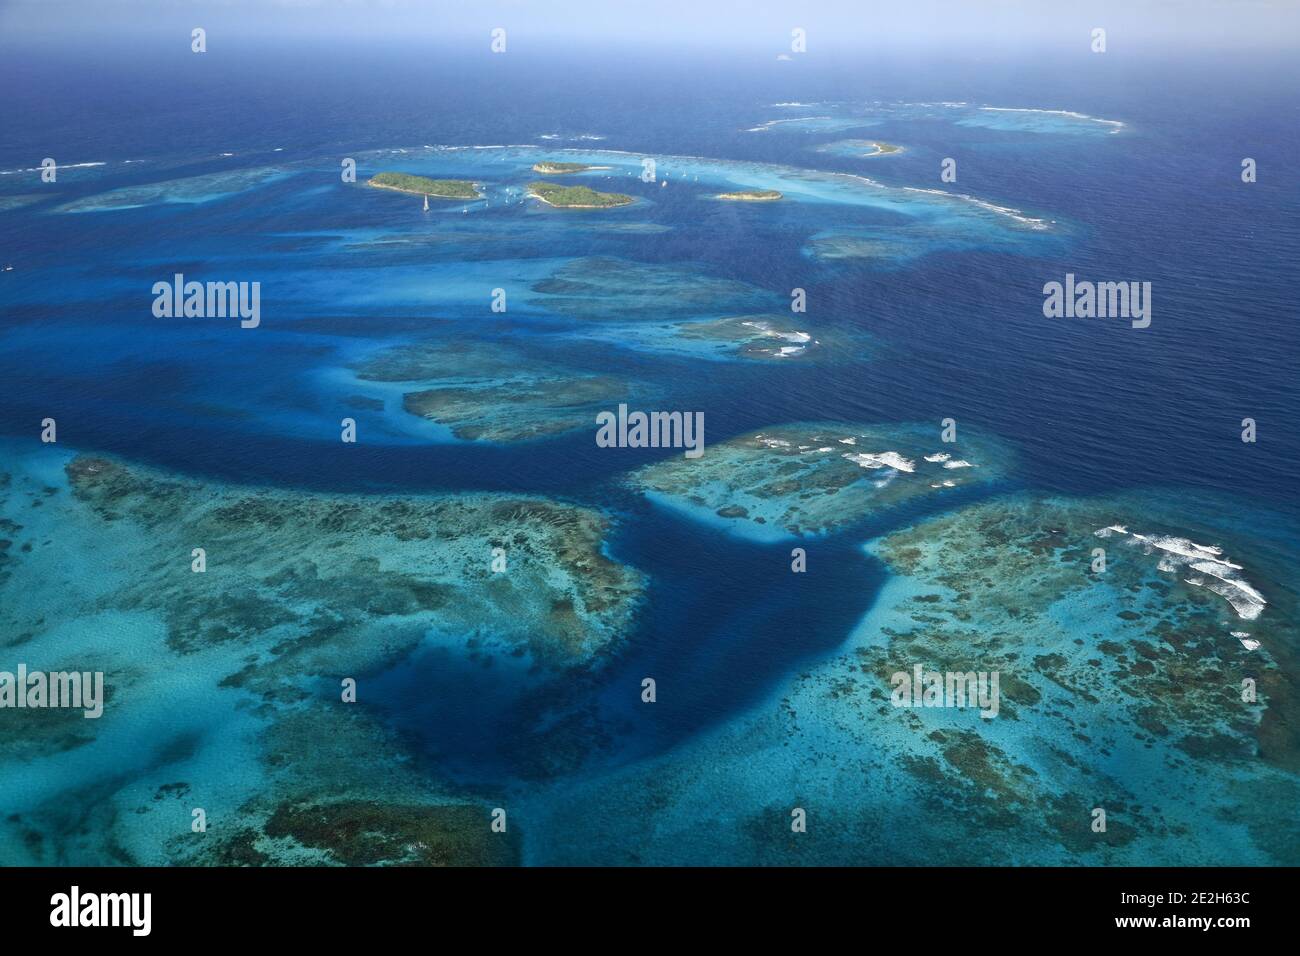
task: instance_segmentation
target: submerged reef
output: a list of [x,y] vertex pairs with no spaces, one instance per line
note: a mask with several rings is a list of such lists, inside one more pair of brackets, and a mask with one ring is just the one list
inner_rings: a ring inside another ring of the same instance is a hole
[[581,337],[596,338],[646,351],[718,360],[786,360],[820,352],[824,343],[837,352],[861,354],[868,336],[850,329],[814,334],[808,323],[795,324],[787,313],[778,312],[778,297],[742,281],[712,277],[685,266],[645,264],[601,256],[569,261],[548,278],[533,283],[532,290],[540,295],[532,302],[550,312],[582,323]]
[[118,188],[89,196],[60,205],[54,211],[62,213],[80,213],[119,210],[161,204],[191,204],[207,202],[256,188],[286,177],[289,173],[277,167],[258,167],[196,176],[136,186]]
[[587,257],[567,263],[551,276],[532,285],[533,291],[542,294],[536,303],[549,311],[580,319],[607,320],[611,318],[662,321],[668,316],[695,317],[765,310],[783,304],[779,297],[741,281],[712,277],[686,267],[647,264],[606,257]]
[[[167,623],[167,646],[181,654],[228,642],[260,652],[228,679],[245,685],[289,675],[334,674],[379,661],[435,633],[456,639],[479,632],[509,650],[518,644],[542,663],[562,666],[582,661],[611,643],[628,623],[640,590],[639,576],[601,553],[609,518],[591,510],[523,496],[338,497],[203,486],[163,477],[104,458],[80,455],[66,466],[73,496],[105,522],[128,521],[148,530],[153,541],[166,534],[180,554],[202,545],[211,568],[202,575],[158,558],[141,565],[118,597],[118,608],[153,610]],[[493,548],[505,550],[508,572],[492,572]]]
[[687,343],[697,342],[714,346],[716,350],[742,358],[764,360],[793,358],[805,355],[820,345],[810,332],[800,328],[781,315],[753,315],[685,322],[676,327],[676,334]]
[[[928,644],[944,640],[942,627],[957,624],[997,636],[1001,629],[1026,630],[1028,618],[1039,617],[1034,632],[1042,643],[1050,633],[1084,629],[1068,626],[1091,618],[1088,639],[1033,657],[1033,670],[1092,704],[1106,697],[1114,708],[1127,704],[1136,739],[1162,738],[1185,754],[1252,757],[1300,772],[1300,699],[1295,652],[1297,637],[1290,584],[1276,580],[1267,589],[1280,606],[1274,608],[1248,580],[1261,580],[1238,553],[1190,539],[1209,535],[1169,525],[1120,501],[1014,498],[969,508],[885,537],[878,550],[892,569],[941,587],[947,592],[925,608]],[[1241,677],[1254,678],[1262,707],[1246,706],[1242,700]]]
[[[491,807],[479,795],[441,784],[412,764],[409,755],[369,718],[315,704],[280,710],[256,738],[264,780],[258,789],[223,821],[223,826],[199,839],[183,833],[167,840],[168,857],[186,865],[502,866],[520,863],[520,842],[517,827],[500,834],[491,830]],[[166,794],[156,793],[148,808],[166,807]]]
[[761,202],[776,201],[783,198],[783,194],[776,190],[764,190],[752,189],[734,191],[718,194],[715,198],[722,200],[748,202]]
[[818,147],[816,151],[857,158],[869,158],[878,156],[895,155],[901,154],[905,149],[901,146],[879,141],[856,139],[849,139],[829,143]]
[[483,824],[482,811],[467,805],[379,805],[355,800],[306,805],[280,805],[263,826],[264,835],[271,838],[291,838],[300,845],[326,852],[336,861],[347,865],[503,865],[517,862],[518,849],[513,841],[495,837]]
[[861,357],[873,347],[868,334],[840,327],[814,331],[811,323],[796,323],[781,315],[755,314],[657,323],[646,322],[595,324],[587,323],[578,331],[565,335],[585,341],[600,340],[621,348],[713,361],[776,362],[835,360],[844,357]]
[[41,201],[47,197],[36,194],[26,194],[24,195],[0,195],[0,212],[18,209]]
[[699,516],[715,516],[737,533],[768,537],[826,533],[915,498],[997,478],[1003,473],[1005,456],[984,439],[963,438],[961,445],[942,443],[937,429],[926,426],[869,426],[828,423],[799,423],[772,427],[707,446],[702,459],[669,460],[642,468],[629,479],[633,486],[665,503]]
[[1118,134],[1125,130],[1127,124],[1122,121],[1103,118],[1068,110],[980,106],[967,108],[961,118],[955,120],[956,125],[983,127],[991,129],[1018,132],[1098,136]]
[[[928,223],[908,222],[895,225],[870,225],[837,227],[813,234],[807,239],[803,251],[809,258],[822,262],[867,261],[884,268],[898,268],[942,248],[952,251],[978,248],[981,242],[974,231],[947,229],[937,233]],[[1000,237],[1009,247],[1028,251],[1032,235],[1055,228],[1053,222],[1025,215],[1013,209],[997,206],[967,197],[975,207],[999,218]]]
[[[490,813],[503,796],[447,785],[363,705],[378,673],[426,648],[471,655],[479,667],[508,664],[535,686],[594,666],[617,649],[639,612],[644,578],[604,554],[611,519],[600,511],[524,495],[337,496],[240,487],[177,477],[105,457],[42,452],[40,465],[0,486],[4,547],[0,549],[0,626],[9,656],[34,668],[104,671],[106,700],[101,718],[84,720],[81,710],[5,710],[0,762],[0,863],[91,864],[492,864],[518,862],[518,832],[494,833]],[[348,703],[346,679],[357,680],[359,704]],[[194,809],[204,812],[208,830],[190,828]]]
[[404,396],[403,407],[412,414],[450,426],[457,438],[501,442],[519,441],[551,436],[590,426],[596,412],[629,400],[627,387],[616,378],[611,376],[574,375],[566,378],[535,379],[522,377],[488,389],[443,387],[410,392]]
[[[1118,133],[1126,128],[1126,123],[1067,110],[979,106],[965,102],[922,102],[877,103],[867,106],[852,102],[822,102],[815,105],[819,115],[805,116],[787,116],[765,122],[749,131],[800,132],[827,132],[879,125],[883,121],[936,120],[956,125],[1019,133],[1101,136]],[[871,141],[845,140],[821,148],[832,148],[859,143],[871,145]],[[807,108],[796,103],[792,108]]]
[[[993,825],[1004,815],[1041,822],[1074,854],[1113,844],[1170,844],[1167,859],[1177,859],[1171,844],[1187,839],[1194,862],[1297,862],[1300,858],[1300,826],[1277,823],[1271,794],[1300,794],[1300,681],[1294,595],[1285,574],[1272,577],[1269,563],[1204,540],[1210,531],[1166,524],[1138,501],[1054,499],[1020,496],[969,507],[885,536],[872,549],[909,584],[907,596],[888,609],[889,621],[853,651],[875,698],[888,707],[890,675],[920,665],[939,672],[1000,672],[1003,703],[998,718],[975,723],[974,740],[954,741],[938,711],[913,711],[910,773],[968,802],[964,811]],[[1207,570],[1189,574],[1185,563],[1208,565],[1211,555],[1256,596],[1248,578],[1277,598],[1279,608],[1238,600],[1238,590],[1206,587]],[[972,772],[970,762],[997,748],[1018,754],[1024,768],[998,760],[1004,789]],[[1188,839],[1199,817],[1207,827],[1237,825],[1254,843],[1248,857],[1221,833]],[[1089,828],[1087,810],[1106,808],[1110,822],[1104,834]],[[1145,542],[1117,541],[1123,526],[1146,527]]]
[[539,360],[507,345],[463,342],[417,343],[390,347],[372,355],[354,367],[358,380],[403,385],[402,407],[406,412],[447,426],[458,439],[497,442],[514,442],[554,436],[581,428],[594,428],[595,414],[623,402],[645,400],[650,391],[644,386],[613,375],[586,373]]
[[[660,756],[565,789],[552,812],[593,822],[592,844],[624,847],[628,864],[681,864],[685,840],[693,861],[741,865],[1296,865],[1300,860],[1300,825],[1292,809],[1300,802],[1300,669],[1294,557],[1178,517],[1147,496],[1073,500],[1016,494],[917,521],[867,544],[891,573],[874,605],[840,648],[777,685],[762,704]],[[1160,567],[1169,552],[1095,534],[1116,523],[1170,546],[1187,541],[1231,564],[1268,602],[1255,618],[1245,618],[1224,595],[1190,581],[1186,567]],[[999,675],[997,708],[896,704],[896,676],[925,672]],[[586,846],[557,843],[542,849],[551,863],[582,864],[594,858]],[[806,813],[807,832],[791,833],[793,809]],[[1233,633],[1244,629],[1260,642],[1251,650]],[[552,821],[539,820],[535,833],[542,842]],[[656,812],[635,814],[649,800]]]

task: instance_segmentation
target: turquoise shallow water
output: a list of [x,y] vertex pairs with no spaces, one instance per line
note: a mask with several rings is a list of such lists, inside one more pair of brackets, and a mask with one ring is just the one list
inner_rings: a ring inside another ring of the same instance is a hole
[[[364,120],[311,111],[320,90],[284,94],[317,120],[250,118],[217,143],[195,127],[148,139],[159,102],[143,97],[125,121],[137,135],[127,149],[108,124],[67,141],[106,165],[69,167],[38,197],[28,157],[57,120],[26,116],[19,144],[0,143],[0,238],[15,269],[1,274],[0,667],[103,669],[110,691],[105,717],[3,711],[0,863],[1080,863],[1296,863],[1300,837],[1278,811],[1297,798],[1295,545],[1294,328],[1282,322],[1296,240],[1294,198],[1271,176],[1247,194],[1221,186],[1241,141],[1267,161],[1295,144],[1269,83],[1246,111],[1207,93],[1189,69],[1154,103],[1117,88],[1055,87],[1029,103],[1017,84],[950,78],[946,92],[894,75],[887,96],[858,96],[842,75],[775,80],[747,66],[706,105],[674,81],[643,102],[559,85],[521,114],[492,108],[493,85],[476,111],[398,101]],[[1156,283],[1152,328],[1044,320],[1040,286],[1066,273]],[[594,414],[618,404],[705,412],[707,467],[694,472],[678,451],[595,446]],[[889,677],[914,666],[1001,672],[1004,708],[990,721],[969,710],[893,708]],[[149,288],[174,276],[262,282],[262,323],[153,317]],[[551,209],[525,196],[539,160],[609,166],[571,179],[637,200],[606,212]],[[1205,545],[1267,603],[1251,618],[1214,590],[1219,579],[1127,534]],[[485,201],[433,203],[364,186],[380,169],[475,180]],[[862,157],[835,145],[857,136],[904,146],[899,155]],[[778,203],[719,201],[733,189],[777,189]],[[245,116],[230,90],[205,89],[199,101]],[[940,159],[960,156],[957,184],[937,180]],[[502,840],[486,827],[494,806],[511,816]],[[1239,421],[1258,418],[1261,442],[1242,444]],[[1089,570],[1095,546],[1108,549],[1108,578]],[[58,444],[37,441],[44,417],[58,420]],[[359,183],[339,179],[342,156],[357,159]],[[192,548],[206,548],[208,571],[190,571]],[[807,810],[808,832],[791,833],[793,808]],[[338,441],[343,418],[356,422],[358,442]],[[341,700],[342,679],[358,680],[357,703]],[[212,822],[205,835],[190,829],[195,807]],[[1096,807],[1108,811],[1107,833],[1089,827]],[[752,436],[794,438],[783,452]]]

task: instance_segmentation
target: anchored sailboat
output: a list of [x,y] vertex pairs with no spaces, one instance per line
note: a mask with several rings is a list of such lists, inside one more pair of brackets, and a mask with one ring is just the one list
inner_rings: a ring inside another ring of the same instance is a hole
[[428,195],[425,193],[424,198],[423,211],[427,212],[429,209]]

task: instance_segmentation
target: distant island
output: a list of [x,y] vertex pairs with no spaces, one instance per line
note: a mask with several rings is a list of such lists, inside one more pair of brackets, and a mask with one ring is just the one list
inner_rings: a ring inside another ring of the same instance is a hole
[[873,151],[864,155],[872,156],[898,153],[903,151],[902,147],[897,145],[880,142],[871,142],[869,145],[873,147]]
[[872,158],[884,156],[898,155],[906,152],[905,147],[887,142],[859,139],[845,139],[815,147],[818,151],[856,158]]
[[529,185],[529,194],[552,206],[563,208],[608,208],[627,205],[635,201],[632,197],[624,194],[599,192],[584,186],[562,186],[546,182],[534,182]]
[[372,177],[367,184],[373,187],[429,196],[434,198],[458,200],[475,200],[483,198],[473,182],[457,180],[436,180],[404,173],[388,172],[381,172]]
[[578,163],[556,162],[540,162],[533,165],[532,170],[542,174],[557,175],[570,174],[595,170],[603,170],[613,168],[608,166],[600,166]]
[[724,200],[754,202],[775,201],[783,198],[783,194],[775,190],[742,190],[720,194],[716,198]]

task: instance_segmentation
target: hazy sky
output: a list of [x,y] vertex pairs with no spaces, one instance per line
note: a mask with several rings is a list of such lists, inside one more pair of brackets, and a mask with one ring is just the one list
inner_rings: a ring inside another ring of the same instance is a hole
[[1028,45],[1086,49],[1092,27],[1105,27],[1110,50],[1123,53],[1155,48],[1293,48],[1300,44],[1300,0],[857,0],[643,0],[234,0],[0,0],[0,35],[9,42],[55,36],[75,41],[101,36],[153,34],[202,26],[209,31],[284,36],[332,35],[345,39],[388,34],[433,41],[484,42],[493,27],[505,27],[509,43],[519,49],[551,47],[566,39],[588,44],[772,49],[773,55],[789,48],[791,29],[805,28],[809,54],[821,49],[868,51],[919,46],[960,48],[970,52]]

